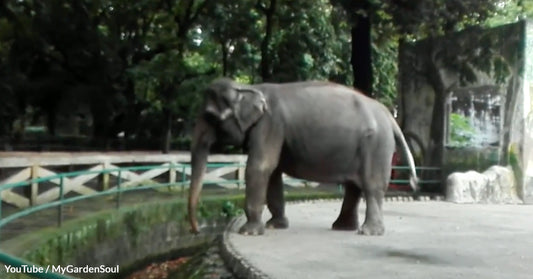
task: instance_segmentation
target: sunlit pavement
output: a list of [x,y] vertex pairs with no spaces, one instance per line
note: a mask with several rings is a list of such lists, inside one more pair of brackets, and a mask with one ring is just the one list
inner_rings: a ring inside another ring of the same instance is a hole
[[[239,273],[258,278],[459,278],[533,278],[533,205],[463,205],[437,201],[413,202],[384,202],[386,232],[384,236],[362,236],[352,232],[330,231],[331,223],[336,219],[342,201],[323,201],[292,204],[286,207],[291,228],[284,230],[267,230],[263,236],[244,236],[234,233],[246,219],[242,218],[235,221],[225,236],[226,243],[232,252],[233,260],[241,265]],[[360,209],[360,219],[364,220],[364,202]],[[271,216],[265,209],[264,222]]]

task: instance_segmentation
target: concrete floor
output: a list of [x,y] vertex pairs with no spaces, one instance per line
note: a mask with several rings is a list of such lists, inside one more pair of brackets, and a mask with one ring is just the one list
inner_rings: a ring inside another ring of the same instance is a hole
[[[263,236],[244,236],[234,233],[245,220],[240,217],[229,230],[226,240],[247,263],[271,278],[374,278],[484,278],[533,278],[533,205],[507,205],[455,204],[437,201],[415,202],[388,202],[384,203],[386,232],[384,236],[363,236],[350,232],[330,231],[331,223],[336,219],[341,203],[340,201],[323,201],[287,205],[287,213],[290,223],[290,228],[286,230],[267,230]],[[364,220],[364,202],[360,209],[360,220]],[[265,209],[264,220],[268,220],[270,214]]]

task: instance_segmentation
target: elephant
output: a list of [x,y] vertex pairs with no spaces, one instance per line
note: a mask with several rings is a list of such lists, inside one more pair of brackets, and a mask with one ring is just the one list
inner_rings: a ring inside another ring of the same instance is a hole
[[[286,216],[282,178],[283,173],[293,177],[317,182],[343,184],[345,191],[340,213],[332,226],[332,230],[352,230],[364,235],[383,235],[384,230],[382,203],[390,180],[392,158],[397,143],[404,150],[410,171],[410,185],[417,192],[417,179],[414,160],[400,128],[387,108],[377,101],[349,87],[326,81],[304,81],[285,83],[268,83],[245,85],[228,78],[217,78],[206,87],[203,107],[196,120],[191,142],[191,182],[188,200],[188,216],[192,232],[199,232],[195,211],[198,203],[210,148],[214,143],[241,146],[248,155],[245,172],[245,198],[244,209],[247,221],[239,230],[242,235],[264,235],[265,227],[261,219],[265,203],[273,217],[265,224],[267,228],[288,228],[289,224]],[[364,223],[360,228],[357,210],[363,193],[367,203]]]

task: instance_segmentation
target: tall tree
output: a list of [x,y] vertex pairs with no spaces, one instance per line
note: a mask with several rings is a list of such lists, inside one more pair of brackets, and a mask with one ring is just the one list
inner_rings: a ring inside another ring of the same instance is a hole
[[[256,3],[253,1],[243,1],[221,0],[209,10],[200,23],[202,31],[202,44],[206,45],[213,41],[216,45],[210,51],[218,56],[215,60],[219,59],[221,75],[231,77],[240,72],[240,68],[246,67],[249,62],[245,62],[250,54],[250,43],[258,42],[261,32],[258,22],[261,22],[261,17],[255,8]],[[247,51],[243,49],[244,44],[249,49]],[[232,55],[237,51],[238,55]]]
[[343,27],[335,26],[336,22],[332,18],[335,14],[330,4],[323,0],[294,0],[280,3],[277,16],[277,25],[279,29],[274,38],[272,58],[272,80],[279,82],[316,79],[324,80],[334,76],[339,76],[338,62],[343,61],[341,44],[346,43],[338,33],[347,32]]
[[265,30],[264,35],[261,44],[261,57],[260,70],[261,76],[263,81],[270,81],[272,75],[271,62],[272,55],[271,54],[271,42],[273,34],[274,22],[274,18],[278,4],[278,0],[270,0],[266,1],[258,0],[256,7],[262,12],[265,18],[265,24],[264,22]]
[[57,121],[65,114],[60,107],[74,108],[81,104],[89,104],[93,116],[92,138],[104,143],[123,130],[126,138],[142,137],[161,138],[161,149],[168,152],[174,129],[189,121],[194,107],[198,105],[200,97],[196,92],[216,74],[230,76],[242,82],[303,80],[308,79],[328,79],[355,86],[390,105],[394,94],[395,52],[398,38],[406,41],[453,31],[482,21],[493,6],[483,4],[498,2],[526,14],[529,1],[441,1],[369,0],[359,1],[337,0],[278,0],[212,1],[204,0],[142,1],[112,0],[90,1],[24,1],[9,0],[0,2],[0,84],[2,104],[0,133],[11,134],[11,125],[31,113],[36,120],[44,117],[52,134],[58,129]]
[[354,87],[361,89],[368,95],[372,95],[372,49],[371,34],[373,26],[376,22],[390,21],[402,39],[422,38],[428,36],[436,36],[458,30],[467,26],[479,24],[491,15],[500,1],[496,0],[467,0],[463,1],[457,0],[444,1],[434,0],[363,0],[359,1],[343,0],[331,0],[332,4],[342,6],[347,12],[352,23],[352,55],[351,62],[354,78]]
[[169,153],[171,144],[173,124],[176,118],[176,101],[181,93],[180,88],[183,82],[201,75],[213,73],[214,69],[207,63],[200,63],[203,67],[199,67],[198,59],[203,60],[189,50],[199,44],[194,41],[194,33],[202,31],[197,25],[201,16],[206,13],[211,2],[206,0],[189,0],[187,1],[165,1],[161,9],[155,15],[155,24],[161,26],[151,31],[150,37],[155,40],[146,42],[146,48],[156,48],[160,45],[163,50],[151,59],[139,64],[131,69],[130,72],[136,80],[136,95],[147,100],[161,111],[163,118],[164,126],[162,138],[162,152]]
[[371,13],[373,8],[374,8],[368,0],[357,1],[345,0],[331,0],[332,4],[339,5],[345,9],[351,25],[351,56],[350,63],[352,67],[353,79],[353,86],[359,89],[365,94],[372,97],[372,71],[371,48],[371,31],[372,27],[371,22]]

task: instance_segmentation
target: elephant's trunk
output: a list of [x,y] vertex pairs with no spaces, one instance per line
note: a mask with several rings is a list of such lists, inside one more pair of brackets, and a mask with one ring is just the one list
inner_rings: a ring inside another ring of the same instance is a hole
[[192,169],[192,174],[189,194],[188,203],[188,212],[189,220],[191,227],[191,232],[195,233],[199,232],[198,224],[196,216],[196,210],[199,199],[200,194],[202,187],[202,181],[204,174],[206,170],[207,156],[207,151],[195,151],[192,155],[192,161],[191,159]]
[[193,139],[191,151],[191,167],[192,165],[191,181],[188,200],[188,215],[192,233],[198,233],[199,229],[196,214],[197,205],[199,200],[201,190],[203,185],[202,181],[207,167],[207,159],[212,141],[209,131],[206,131],[204,125],[197,125]]

